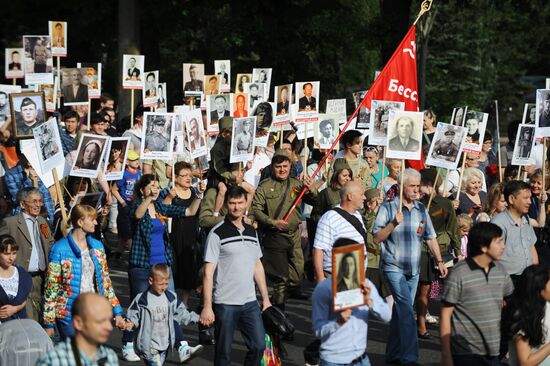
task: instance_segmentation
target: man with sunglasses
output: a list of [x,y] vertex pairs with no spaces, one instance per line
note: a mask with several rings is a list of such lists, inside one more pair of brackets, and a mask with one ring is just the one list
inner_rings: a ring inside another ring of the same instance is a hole
[[0,235],[7,234],[13,237],[19,245],[19,251],[16,259],[16,263],[25,269],[32,276],[32,290],[28,298],[26,306],[26,311],[29,318],[38,322],[41,318],[41,305],[43,282],[47,265],[47,260],[49,251],[54,241],[47,221],[41,214],[43,203],[43,199],[41,193],[36,189],[32,187],[28,187],[20,190],[17,194],[17,201],[22,211],[15,216],[7,217],[0,223]]

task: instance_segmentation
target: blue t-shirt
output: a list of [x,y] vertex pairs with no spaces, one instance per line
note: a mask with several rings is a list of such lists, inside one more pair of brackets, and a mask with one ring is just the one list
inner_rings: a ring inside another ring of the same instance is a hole
[[165,227],[161,219],[157,218],[152,218],[153,226],[153,230],[151,235],[150,248],[150,264],[151,266],[158,263],[167,263],[165,254],[164,235]]
[[141,170],[138,169],[136,173],[131,172],[126,168],[123,175],[123,178],[117,181],[116,183],[118,186],[121,197],[128,203],[133,201],[134,197],[134,187],[137,182],[141,177]]

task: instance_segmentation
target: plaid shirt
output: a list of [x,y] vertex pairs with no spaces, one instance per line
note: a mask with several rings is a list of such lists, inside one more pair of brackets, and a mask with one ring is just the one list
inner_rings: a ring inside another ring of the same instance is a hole
[[[436,233],[434,229],[430,218],[424,205],[418,201],[413,202],[412,211],[403,205],[403,220],[400,224],[396,226],[388,237],[382,244],[380,270],[390,272],[401,272],[407,275],[414,275],[419,274],[421,253],[422,249],[423,241],[436,238]],[[386,227],[395,217],[399,209],[399,197],[389,201],[385,201],[381,206],[377,214],[372,232],[374,236],[380,230]]]
[[60,138],[62,143],[63,153],[65,156],[71,152],[74,148],[76,139],[68,134],[65,129],[61,129],[59,130]]
[[[4,179],[10,193],[14,207],[12,215],[15,215],[19,213],[21,209],[16,199],[17,192],[22,188],[34,187],[31,179],[25,176],[23,169],[20,163],[14,167],[7,170]],[[49,190],[43,183],[40,178],[37,178],[38,182],[38,191],[41,193],[44,206],[47,212],[50,225],[53,225],[55,212],[55,206]]]
[[[129,261],[131,265],[142,268],[150,268],[150,259],[151,249],[150,242],[153,230],[153,222],[147,210],[142,218],[138,220],[135,217],[135,212],[143,200],[137,199],[130,204],[130,216],[132,220],[133,238],[131,248],[130,259]],[[164,235],[165,255],[168,265],[172,266],[172,250],[169,241],[169,237],[167,221],[167,217],[175,217],[180,218],[185,217],[186,206],[165,205],[157,201],[154,203],[156,212],[162,216],[161,219],[165,227]]]
[[[70,338],[67,339],[59,343],[55,348],[44,355],[37,361],[36,366],[77,366],[70,342]],[[82,352],[80,352],[81,366],[95,366],[99,365],[110,366],[118,366],[119,364],[118,357],[114,350],[113,350],[108,347],[100,345],[97,350],[96,355],[96,361],[91,360]]]

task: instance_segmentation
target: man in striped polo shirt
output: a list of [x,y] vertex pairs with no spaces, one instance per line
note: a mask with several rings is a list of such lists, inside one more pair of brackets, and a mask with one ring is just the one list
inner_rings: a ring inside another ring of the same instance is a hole
[[[229,365],[231,361],[231,354],[234,330],[239,327],[243,334],[248,351],[243,365],[252,366],[259,365],[265,349],[265,332],[261,315],[261,311],[271,306],[268,294],[263,266],[261,262],[262,253],[255,229],[244,222],[247,203],[247,191],[238,186],[230,186],[226,192],[224,204],[227,210],[225,219],[212,228],[207,238],[204,269],[203,290],[204,305],[200,319],[202,324],[209,326],[215,323],[215,336],[216,340],[214,365]],[[260,310],[256,297],[255,282],[264,301]]]
[[502,256],[506,246],[504,241],[503,230],[493,223],[484,222],[474,225],[468,236],[468,257],[453,267],[445,284],[442,296],[442,305],[440,320],[440,330],[442,355],[441,366],[453,366],[499,365],[500,329],[501,312],[504,298],[512,294],[513,290],[513,283],[504,266],[498,261]]

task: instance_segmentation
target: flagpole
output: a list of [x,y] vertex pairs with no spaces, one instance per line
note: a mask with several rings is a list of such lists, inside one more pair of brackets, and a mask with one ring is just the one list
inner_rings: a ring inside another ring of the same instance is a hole
[[[313,173],[310,178],[314,180],[323,165],[338,143],[340,139],[346,131],[349,126],[353,120],[357,115],[360,109],[363,105],[363,102],[369,98],[371,94],[367,93],[363,99],[359,104],[342,129],[339,134],[325,154],[318,165],[317,169]],[[304,187],[296,199],[293,204],[284,218],[284,221],[287,222],[291,215],[298,205],[308,188]],[[411,28],[415,26],[420,17],[431,9],[431,7],[433,0],[426,0],[421,3],[421,8],[416,19]],[[384,74],[388,67],[392,62],[396,55],[395,51],[394,53],[388,62],[381,71],[380,75]],[[374,87],[379,79],[378,78],[373,85]],[[398,46],[401,47],[401,44]],[[373,89],[371,86],[371,90]]]
[[498,100],[495,100],[495,110],[496,122],[497,136],[497,140],[498,168],[499,180],[501,184],[503,180],[501,153],[500,131],[499,124],[498,103]]

